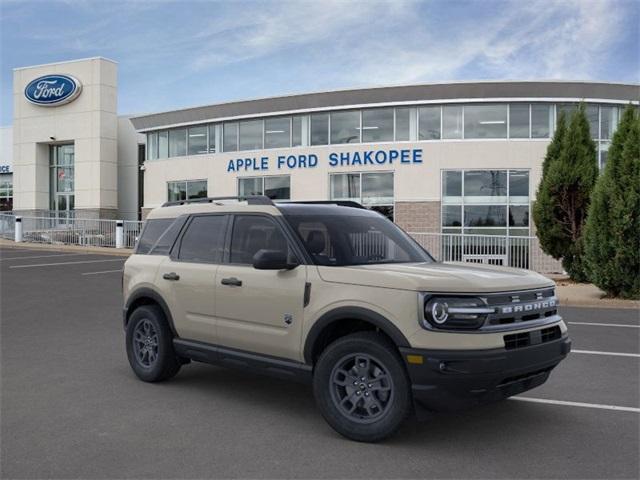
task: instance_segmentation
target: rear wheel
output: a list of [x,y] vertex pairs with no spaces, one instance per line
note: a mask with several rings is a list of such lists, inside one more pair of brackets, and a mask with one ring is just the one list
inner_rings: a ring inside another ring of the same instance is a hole
[[346,336],[335,341],[321,355],[316,365],[314,375],[314,392],[320,411],[327,422],[339,433],[348,438],[359,441],[372,442],[381,440],[393,434],[400,426],[411,410],[411,399],[410,386],[405,369],[394,345],[381,335],[373,332],[361,332]]
[[131,315],[127,324],[126,339],[127,356],[132,369],[141,380],[149,382],[156,382],[168,379],[176,375],[180,368],[181,364],[173,349],[173,336],[162,311],[157,305],[144,305],[136,309]]

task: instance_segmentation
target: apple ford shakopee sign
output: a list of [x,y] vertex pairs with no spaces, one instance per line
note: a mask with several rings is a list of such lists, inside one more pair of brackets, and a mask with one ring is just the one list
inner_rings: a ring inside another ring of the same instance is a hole
[[25,88],[24,94],[27,100],[34,104],[42,106],[59,106],[70,102],[77,98],[82,89],[82,84],[73,76],[59,74],[61,75],[48,75],[37,78],[31,81]]

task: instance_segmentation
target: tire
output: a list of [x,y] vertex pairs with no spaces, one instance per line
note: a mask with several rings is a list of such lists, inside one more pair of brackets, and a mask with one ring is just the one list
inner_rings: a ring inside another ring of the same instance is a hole
[[328,346],[322,353],[315,366],[313,384],[315,398],[322,415],[332,428],[342,435],[350,439],[363,442],[376,442],[391,436],[402,424],[413,408],[409,379],[401,359],[394,345],[383,335],[373,332],[359,332],[340,338]]
[[127,324],[126,335],[126,346],[127,356],[131,367],[138,378],[146,382],[157,382],[169,379],[177,374],[180,369],[181,364],[173,349],[173,336],[161,309],[155,305],[145,305],[135,309],[132,313]]

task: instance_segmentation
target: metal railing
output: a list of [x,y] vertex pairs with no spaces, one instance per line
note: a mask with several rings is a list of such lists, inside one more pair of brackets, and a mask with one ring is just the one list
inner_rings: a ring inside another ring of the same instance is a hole
[[134,248],[139,237],[141,232],[142,228],[144,222],[140,221],[123,221],[124,237],[124,248]]
[[8,213],[0,213],[0,238],[12,240],[15,238],[15,215]]

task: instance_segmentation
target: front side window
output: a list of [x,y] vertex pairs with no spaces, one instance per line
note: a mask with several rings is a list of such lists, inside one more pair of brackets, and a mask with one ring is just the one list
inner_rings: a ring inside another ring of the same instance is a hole
[[178,254],[178,259],[182,261],[200,263],[220,263],[222,259],[222,254],[224,247],[225,230],[227,221],[227,216],[223,215],[205,215],[193,217],[187,226],[180,242],[180,246]]
[[238,179],[238,196],[264,195],[273,200],[288,200],[291,198],[290,193],[290,176],[286,175],[282,176],[254,177],[243,177]]
[[363,214],[309,215],[284,215],[298,235],[307,251],[317,265],[330,266],[346,266],[376,264],[431,262],[431,257],[394,224],[381,216],[363,212]]
[[230,257],[230,263],[235,264],[252,264],[254,255],[259,251],[263,249],[285,251],[289,251],[288,243],[281,229],[275,222],[268,218],[262,216],[244,215],[237,215],[234,220],[231,240]]
[[239,150],[255,150],[263,148],[263,120],[252,120],[250,121],[242,121],[239,125]]
[[167,183],[168,191],[167,197],[169,201],[181,201],[207,197],[207,180],[190,180],[188,181],[172,181]]
[[265,148],[285,148],[290,146],[291,142],[291,117],[283,117],[281,118],[271,118],[265,119],[265,129],[264,134]]
[[331,144],[337,144],[356,143],[360,142],[360,111],[345,111],[343,112],[334,112],[330,114],[331,136]]
[[419,114],[419,140],[439,140],[441,136],[441,106],[430,106],[428,107],[422,107],[418,110]]
[[187,150],[187,146],[186,137],[187,130],[183,128],[184,129],[175,129],[169,131],[169,156],[171,157],[182,156],[186,155]]
[[311,145],[327,145],[329,136],[328,128],[329,114],[312,114],[310,117],[310,125]]
[[375,109],[366,109],[362,111],[362,141],[366,143],[377,142],[382,142],[393,141],[394,137],[393,128],[394,130],[394,112],[393,108],[377,108]]
[[492,105],[469,105],[464,107],[464,138],[471,139],[498,139],[507,137],[507,105],[503,104],[494,104]]
[[194,155],[203,154],[207,153],[208,149],[207,132],[208,128],[205,126],[200,126],[198,127],[192,127],[188,129],[188,155]]

